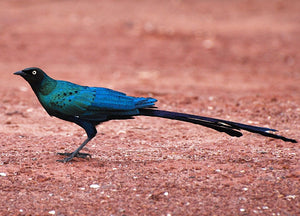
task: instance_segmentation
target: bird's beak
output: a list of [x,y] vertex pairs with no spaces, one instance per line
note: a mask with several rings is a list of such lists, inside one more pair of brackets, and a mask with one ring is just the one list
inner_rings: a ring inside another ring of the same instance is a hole
[[23,76],[27,74],[22,71],[18,71],[13,74],[15,75],[19,75]]

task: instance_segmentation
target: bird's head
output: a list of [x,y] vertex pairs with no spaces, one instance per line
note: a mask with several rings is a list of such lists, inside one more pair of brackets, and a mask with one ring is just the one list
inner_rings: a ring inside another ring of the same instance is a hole
[[18,75],[19,75],[23,77],[29,84],[34,86],[35,85],[39,85],[43,80],[45,76],[47,76],[44,71],[39,68],[35,67],[29,67],[31,68],[27,68],[20,71],[18,71],[13,74]]

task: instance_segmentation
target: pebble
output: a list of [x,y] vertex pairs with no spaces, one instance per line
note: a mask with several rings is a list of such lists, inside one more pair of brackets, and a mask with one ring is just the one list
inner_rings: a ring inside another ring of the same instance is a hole
[[295,199],[296,197],[296,195],[287,195],[285,198],[290,201],[291,199]]
[[203,40],[202,44],[204,48],[209,49],[213,48],[214,44],[213,40],[209,39],[205,39],[207,40]]
[[90,187],[91,188],[97,189],[101,187],[97,184],[91,184]]
[[49,214],[54,215],[55,214],[55,210],[52,210],[48,212]]
[[20,86],[22,87],[19,87],[20,91],[24,92],[28,91],[28,88],[24,86]]

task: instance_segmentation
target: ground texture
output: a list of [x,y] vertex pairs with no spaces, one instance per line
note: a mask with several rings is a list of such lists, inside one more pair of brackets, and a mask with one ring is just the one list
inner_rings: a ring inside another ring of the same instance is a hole
[[157,106],[162,109],[185,112],[278,129],[281,135],[300,140],[300,0],[251,1],[247,0],[208,1],[188,0],[159,1],[154,0],[144,1],[68,1],[38,0],[20,1],[0,1],[0,98],[0,146],[0,215],[242,215],[300,215],[300,153],[299,144],[289,143],[245,132],[242,138],[234,138],[196,125],[148,117],[138,117],[134,120],[108,122],[98,126],[98,135],[82,150],[93,155],[91,159],[76,159],[70,163],[64,164],[55,161],[62,158],[56,152],[73,151],[85,139],[83,130],[75,125],[48,116],[25,81],[11,73],[29,66],[39,66],[54,78],[72,81],[79,84],[112,88],[134,96],[150,96],[159,99]]

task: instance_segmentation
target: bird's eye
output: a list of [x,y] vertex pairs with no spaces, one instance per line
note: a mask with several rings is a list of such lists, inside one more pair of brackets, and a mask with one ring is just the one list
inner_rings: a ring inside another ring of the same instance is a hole
[[32,72],[32,75],[36,75],[37,73],[34,69]]

